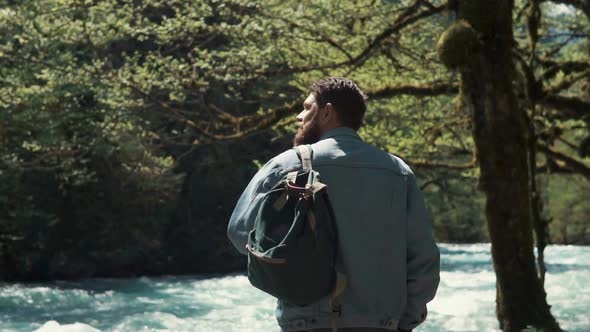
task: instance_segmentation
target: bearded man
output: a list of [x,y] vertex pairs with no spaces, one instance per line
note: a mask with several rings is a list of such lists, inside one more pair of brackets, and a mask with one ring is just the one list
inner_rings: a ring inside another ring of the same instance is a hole
[[[439,282],[439,251],[432,234],[432,223],[414,175],[409,167],[399,158],[364,142],[358,134],[366,109],[365,96],[353,81],[345,78],[329,77],[311,83],[309,96],[305,99],[301,113],[296,116],[299,127],[293,145],[312,144],[312,166],[322,175],[322,182],[328,185],[330,198],[335,214],[338,232],[340,267],[349,279],[341,296],[341,312],[336,324],[339,331],[410,331],[425,320],[427,312],[426,304],[434,298]],[[256,216],[256,201],[288,173],[301,169],[301,163],[295,151],[290,149],[272,159],[259,170],[240,197],[229,222],[228,235],[235,247],[243,254],[247,254],[246,248],[247,238]],[[282,331],[332,331],[331,297],[327,296],[316,303],[305,306],[294,305],[278,300],[276,317]]]

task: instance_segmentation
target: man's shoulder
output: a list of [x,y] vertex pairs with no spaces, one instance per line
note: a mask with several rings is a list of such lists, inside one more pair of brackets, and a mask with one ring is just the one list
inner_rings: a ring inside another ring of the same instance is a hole
[[[397,155],[388,152],[366,142],[362,142],[365,148],[365,149],[372,150],[371,153],[376,158],[372,162],[376,163],[383,167],[405,176],[413,176],[413,171],[403,158]],[[294,148],[291,148],[279,154],[270,160],[269,163],[271,167],[280,173],[285,173],[301,168],[301,162]],[[338,152],[337,149],[328,149],[320,144],[311,144],[314,149],[314,162],[318,161],[322,164],[328,160],[332,162],[341,157],[345,159],[347,151]],[[317,156],[321,160],[315,160]],[[327,156],[323,156],[323,154],[327,154]]]
[[273,166],[273,168],[286,172],[295,169],[297,169],[300,163],[298,156],[294,149],[289,149],[281,153],[276,156],[269,161]]
[[397,167],[398,168],[400,173],[404,175],[408,175],[413,176],[413,172],[409,165],[407,164],[403,158],[399,156],[392,153],[387,152],[383,151],[389,155],[393,162]]
[[320,164],[347,164],[361,167],[365,166],[369,168],[380,168],[387,169],[402,176],[411,175],[413,174],[412,170],[402,158],[394,154],[388,152],[374,145],[359,139],[359,140],[344,142],[339,142],[336,140],[324,140],[312,145],[314,148],[314,153],[317,152],[317,156]]
[[371,154],[375,155],[377,157],[375,159],[383,166],[401,175],[405,176],[409,175],[413,175],[413,171],[403,158],[397,155],[384,150],[374,145],[364,142],[363,142],[367,149],[372,150]]

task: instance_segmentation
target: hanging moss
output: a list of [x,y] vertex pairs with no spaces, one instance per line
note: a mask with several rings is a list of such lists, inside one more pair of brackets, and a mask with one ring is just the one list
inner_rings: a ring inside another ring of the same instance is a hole
[[464,20],[458,20],[448,27],[443,33],[439,39],[437,45],[438,54],[440,59],[447,67],[452,68],[466,64],[469,58],[473,56],[477,51],[480,44],[477,31],[474,30],[469,23]]
[[473,28],[484,35],[490,35],[493,31],[494,20],[495,20],[497,13],[497,4],[495,0],[458,0],[458,18],[463,19],[470,23]]

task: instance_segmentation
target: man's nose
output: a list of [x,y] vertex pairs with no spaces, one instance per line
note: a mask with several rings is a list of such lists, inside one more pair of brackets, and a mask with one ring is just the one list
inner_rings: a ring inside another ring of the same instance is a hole
[[303,111],[302,111],[298,114],[296,118],[297,122],[302,122],[303,120],[303,115],[305,111],[304,109]]

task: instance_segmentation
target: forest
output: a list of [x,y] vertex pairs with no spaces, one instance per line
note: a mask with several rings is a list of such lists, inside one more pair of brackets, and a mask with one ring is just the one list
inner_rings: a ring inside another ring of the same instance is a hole
[[[542,251],[547,244],[590,244],[590,5],[589,0],[470,0],[353,0],[349,1],[153,0],[0,0],[0,279],[30,281],[77,278],[224,272],[242,270],[245,262],[226,239],[226,226],[238,197],[257,169],[276,154],[290,148],[298,114],[311,81],[328,76],[351,77],[368,96],[368,110],[359,135],[366,141],[403,158],[416,173],[434,221],[436,240],[442,243],[492,242],[496,270],[511,263],[502,259],[508,251],[524,252],[523,260],[532,262],[525,275],[536,274],[532,248],[536,246],[541,285],[543,278]],[[532,302],[543,301],[529,294],[541,294],[538,288],[524,297]],[[549,326],[545,318],[531,319]]]

